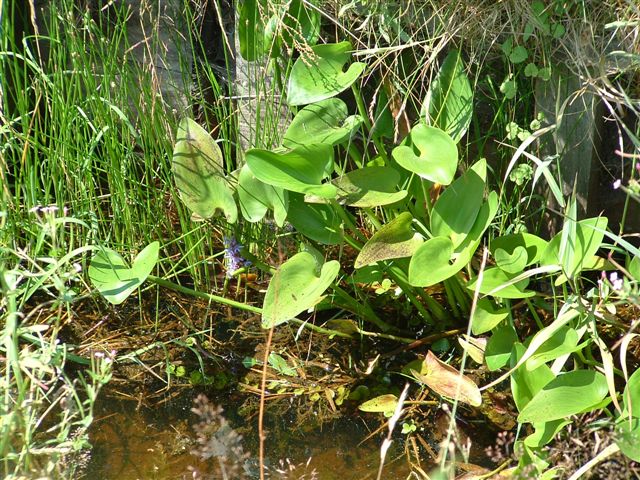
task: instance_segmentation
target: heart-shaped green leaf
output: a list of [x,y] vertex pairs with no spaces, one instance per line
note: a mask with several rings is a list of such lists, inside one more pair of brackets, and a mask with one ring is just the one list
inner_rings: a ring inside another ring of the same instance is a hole
[[354,265],[355,269],[384,260],[407,257],[411,256],[423,242],[422,236],[413,230],[412,225],[413,216],[408,212],[404,212],[381,228],[375,233],[363,247],[355,261]]
[[606,377],[601,373],[589,370],[575,370],[560,375],[543,387],[522,410],[518,417],[518,422],[523,423],[527,422],[531,423],[546,422],[565,418],[585,411],[601,402],[608,393]]
[[311,308],[320,300],[321,296],[336,278],[340,268],[339,262],[334,260],[327,262],[320,266],[313,255],[307,252],[300,252],[282,264],[271,279],[264,299],[262,317],[262,327],[267,329],[285,322],[295,317],[302,312]]
[[342,43],[317,45],[312,48],[313,53],[297,59],[292,68],[287,89],[287,101],[289,105],[304,105],[333,97],[353,84],[364,70],[366,65],[358,62],[351,64],[346,71],[342,70],[351,57],[352,45],[348,42],[340,42]]
[[521,273],[525,268],[527,263],[528,257],[526,249],[522,246],[516,246],[511,254],[506,251],[506,250],[499,248],[495,250],[494,255],[497,266],[507,273],[514,274]]
[[159,242],[154,242],[145,247],[138,255],[130,268],[123,259],[116,251],[104,247],[92,257],[88,272],[89,278],[93,285],[107,301],[115,305],[122,303],[130,294],[144,282],[157,263],[159,250]]
[[255,178],[247,164],[245,164],[240,171],[238,178],[238,185],[237,190],[239,203],[242,215],[248,222],[258,222],[263,218],[268,209],[273,210],[275,223],[280,227],[283,225],[287,215],[289,200],[288,193],[286,190],[268,185]]
[[299,233],[312,240],[322,244],[331,245],[335,245],[341,243],[343,239],[342,220],[333,207],[321,204],[313,204],[305,203],[303,197],[299,194],[292,193],[290,196],[290,202],[288,212],[287,219]]
[[174,149],[172,163],[172,169],[176,184],[182,200],[191,211],[201,218],[211,218],[219,209],[223,212],[228,222],[235,223],[237,219],[237,208],[233,197],[233,193],[224,174],[222,155],[219,147],[207,132],[195,122],[188,118],[184,118],[179,125],[177,133],[177,139]]
[[[436,184],[447,185],[452,181],[455,174],[458,162],[458,151],[455,143],[448,134],[440,129],[422,124],[417,125],[411,130],[410,137],[412,146],[403,145],[395,147],[392,153],[393,159],[403,168],[418,175]],[[419,150],[417,155],[414,149]]]
[[634,418],[621,420],[616,427],[616,443],[622,452],[633,461],[640,462],[640,419],[636,417],[632,417]]
[[473,91],[469,80],[465,72],[464,64],[459,51],[453,50],[446,57],[435,79],[431,82],[423,110],[428,113],[431,125],[438,127],[448,133],[457,144],[466,132],[471,121],[473,110]]
[[357,129],[362,122],[362,118],[358,115],[349,116],[346,104],[338,98],[331,98],[306,106],[298,112],[287,129],[282,142],[283,146],[289,148],[316,143],[335,145],[347,140]]
[[333,163],[333,150],[330,145],[318,144],[297,147],[289,152],[279,153],[261,149],[251,149],[246,152],[246,161],[255,177],[266,184],[295,192],[311,194],[326,198],[334,198],[337,192],[335,186],[327,183],[321,183],[327,171]]
[[495,238],[491,243],[490,248],[494,258],[498,249],[502,249],[508,254],[513,254],[518,247],[524,248],[527,253],[527,261],[525,267],[539,261],[544,251],[547,247],[548,242],[537,236],[529,233],[518,233]]
[[486,159],[477,162],[464,174],[453,182],[440,196],[436,202],[431,213],[430,225],[433,235],[451,238],[454,248],[464,241],[474,224],[483,200],[486,177]]

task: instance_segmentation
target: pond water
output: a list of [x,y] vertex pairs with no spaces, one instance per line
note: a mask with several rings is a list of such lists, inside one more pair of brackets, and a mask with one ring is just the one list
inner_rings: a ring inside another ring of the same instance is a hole
[[[197,434],[199,418],[191,411],[192,403],[188,401],[167,402],[151,409],[138,407],[137,402],[107,399],[99,406],[91,433],[92,453],[84,478],[109,480],[218,479],[258,478],[257,415],[244,425],[231,398],[224,402],[224,412],[208,418],[210,424],[209,459],[194,454],[198,446]],[[265,418],[265,424],[270,426],[266,442],[265,458],[271,472],[268,478],[313,479],[325,480],[375,479],[379,463],[380,435],[360,444],[369,433],[363,419],[357,417],[334,420],[304,434],[294,433],[294,425],[287,425],[285,416],[271,415]],[[396,441],[388,455],[383,478],[406,479],[410,471],[402,452],[402,443]],[[223,474],[220,459],[215,454],[228,448]],[[235,429],[245,434],[241,439]],[[237,440],[235,448],[229,447]]]

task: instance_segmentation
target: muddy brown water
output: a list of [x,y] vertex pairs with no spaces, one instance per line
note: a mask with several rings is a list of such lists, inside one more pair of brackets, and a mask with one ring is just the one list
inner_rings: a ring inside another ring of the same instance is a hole
[[[197,446],[194,426],[199,418],[191,412],[191,404],[187,402],[168,403],[151,409],[139,408],[136,402],[108,399],[102,401],[96,413],[96,420],[90,434],[92,447],[91,457],[83,478],[88,479],[119,480],[217,479],[258,478],[257,441],[256,426],[243,423],[236,411],[237,407],[232,400],[222,401],[215,399],[211,403],[221,403],[230,428],[246,432],[240,443],[246,456],[235,469],[227,467],[227,476],[221,475],[218,457],[203,459],[193,453]],[[369,432],[362,418],[340,418],[303,434],[292,434],[293,425],[273,425],[267,437],[265,457],[272,473],[267,478],[362,480],[375,478],[379,464],[380,435],[361,444]],[[384,479],[405,479],[411,472],[402,454],[401,441],[395,441],[387,458],[393,460],[385,462]],[[288,422],[283,416],[271,415],[265,422]],[[257,425],[257,416],[248,421]],[[233,452],[226,460],[233,462]]]

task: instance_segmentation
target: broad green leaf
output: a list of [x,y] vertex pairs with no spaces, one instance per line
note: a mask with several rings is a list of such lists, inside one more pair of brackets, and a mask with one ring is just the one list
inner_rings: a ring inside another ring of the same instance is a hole
[[282,143],[284,147],[293,148],[297,146],[318,143],[335,145],[345,141],[355,132],[362,122],[362,118],[357,115],[349,116],[346,104],[338,98],[330,98],[307,106],[300,110],[295,116],[284,135]]
[[501,322],[508,317],[509,313],[507,307],[495,308],[493,301],[489,298],[480,298],[477,303],[475,313],[472,320],[471,328],[474,335],[478,335],[490,331]]
[[333,151],[331,145],[317,144],[298,147],[286,153],[278,153],[261,149],[251,149],[246,152],[246,161],[255,177],[266,184],[296,192],[316,195],[326,198],[334,198],[336,194],[336,187],[328,183],[322,184],[322,180],[325,176],[328,169],[333,163]]
[[[608,221],[606,217],[598,217],[582,220],[575,224],[575,233],[570,235],[565,235],[566,241],[564,245],[564,255],[562,258],[560,249],[563,237],[564,231],[557,234],[549,243],[540,260],[541,265],[559,265],[563,266],[565,276],[571,279],[578,275],[588,264],[601,246]],[[572,252],[570,256],[568,252]]]
[[546,445],[553,440],[556,435],[567,425],[572,422],[569,420],[556,420],[554,421],[535,424],[534,425],[535,432],[527,437],[523,442],[530,448],[540,448]]
[[334,260],[318,265],[313,255],[307,252],[302,252],[295,255],[281,265],[272,278],[267,289],[263,304],[262,321],[262,327],[266,329],[276,326],[293,318],[312,307],[319,301],[321,296],[336,278],[340,268],[339,262]]
[[450,238],[446,237],[436,237],[428,240],[421,244],[412,256],[409,267],[409,282],[414,286],[426,287],[436,284],[450,277],[459,271],[453,264],[452,257],[454,251],[454,247]]
[[635,462],[640,462],[640,419],[636,417],[623,420],[616,426],[616,444],[625,455]]
[[288,209],[288,191],[268,185],[258,180],[251,172],[247,164],[245,164],[240,171],[238,178],[238,185],[237,190],[240,209],[243,216],[248,222],[258,222],[263,218],[268,209],[274,210],[274,218],[277,225],[282,227],[286,218]]
[[521,273],[525,269],[527,262],[527,252],[525,248],[521,246],[517,246],[511,254],[500,248],[496,249],[494,255],[497,267],[509,274],[516,274]]
[[104,247],[92,258],[88,271],[89,278],[93,285],[107,301],[115,305],[122,303],[129,295],[143,283],[156,265],[159,251],[159,242],[152,242],[138,254],[130,268],[123,259],[116,251]]
[[515,46],[511,51],[509,55],[509,59],[512,63],[516,64],[524,62],[528,57],[528,52],[526,48],[522,46]]
[[385,225],[372,236],[363,247],[355,261],[354,266],[357,269],[384,260],[407,257],[411,256],[423,242],[422,236],[413,230],[412,225],[413,216],[407,212],[403,212],[397,217]]
[[601,373],[589,370],[575,370],[560,375],[543,387],[521,411],[518,417],[518,422],[523,423],[527,422],[531,423],[546,422],[565,418],[571,415],[583,412],[599,403],[606,397],[608,390],[605,376]]
[[[372,166],[351,171],[332,180],[332,184],[337,187],[337,195],[336,199],[339,204],[363,208],[368,208],[392,204],[406,198],[407,192],[396,190],[401,178],[399,174],[394,168],[383,166]],[[307,195],[305,201],[312,203],[329,203],[328,199]]]
[[491,254],[495,257],[497,249],[501,249],[511,254],[519,247],[525,248],[527,255],[527,266],[532,264],[538,262],[547,246],[548,242],[537,236],[529,233],[521,233],[517,234],[513,234],[495,238],[490,245]]
[[[555,375],[547,365],[543,365],[532,371],[527,370],[523,364],[521,366],[512,371],[510,375],[511,389],[514,401],[519,411],[521,411],[541,389],[555,378]],[[520,343],[514,343],[510,364],[511,368],[516,367],[525,354],[525,346]]]
[[328,205],[305,203],[303,197],[298,194],[289,194],[290,199],[287,219],[299,233],[317,242],[328,245],[333,245],[341,243],[343,238],[342,221],[334,208]]
[[412,146],[402,145],[395,147],[392,153],[393,159],[403,168],[418,175],[426,180],[443,185],[449,185],[454,177],[458,162],[458,151],[455,143],[447,133],[440,129],[420,123],[411,130],[410,137]]
[[485,351],[485,362],[490,371],[494,371],[507,365],[512,354],[512,350],[513,346],[518,340],[517,334],[511,325],[504,325],[495,329],[492,335],[489,339]]
[[430,223],[433,236],[442,236],[451,238],[455,249],[464,240],[474,224],[483,200],[486,177],[486,160],[480,160],[470,168],[467,172],[453,182],[440,196],[432,209]]
[[567,326],[563,326],[556,331],[549,339],[547,339],[525,364],[527,370],[531,371],[548,362],[567,354],[575,351],[579,341],[579,336],[576,330]]
[[[534,296],[536,292],[524,290],[529,282],[526,278],[515,283],[511,283],[516,276],[505,272],[499,268],[493,267],[484,271],[482,283],[479,290],[480,293],[485,295],[490,294],[495,297],[511,299],[525,298]],[[477,276],[468,283],[467,288],[476,291]]]
[[[449,278],[457,273],[469,263],[479,244],[484,231],[488,228],[496,213],[498,200],[496,192],[491,192],[487,202],[482,205],[472,229],[463,241],[446,260],[440,250],[446,245],[442,240],[434,241],[429,240],[419,247],[412,257],[409,266],[409,280],[412,286],[426,287],[436,284]],[[447,238],[448,244],[452,245],[451,240]]]
[[340,43],[317,45],[311,48],[313,54],[303,53],[303,57],[297,59],[292,68],[287,88],[287,101],[289,105],[304,105],[333,97],[352,85],[364,70],[367,65],[357,62],[352,64],[344,71],[345,64],[350,60],[352,47],[350,43],[345,41]]
[[460,374],[458,370],[443,362],[429,350],[422,365],[421,371],[411,370],[412,375],[420,382],[424,384],[439,395],[449,398],[456,399],[462,402],[475,406],[481,405],[482,401],[480,390],[477,386],[469,377]]
[[205,130],[190,118],[184,118],[179,124],[176,143],[173,152],[172,169],[176,185],[182,200],[191,211],[203,219],[210,218],[219,210],[223,212],[228,222],[235,223],[237,219],[237,209],[233,195],[233,190],[229,187],[228,182],[224,175],[222,154],[217,144]]
[[386,394],[374,398],[363,403],[359,405],[358,409],[365,412],[380,413],[394,412],[396,407],[398,403],[398,396],[391,394]]
[[429,116],[430,124],[443,130],[451,136],[454,142],[458,143],[467,130],[472,118],[473,108],[473,91],[469,80],[465,72],[464,64],[459,51],[453,50],[446,57],[436,77],[431,83],[423,108]]

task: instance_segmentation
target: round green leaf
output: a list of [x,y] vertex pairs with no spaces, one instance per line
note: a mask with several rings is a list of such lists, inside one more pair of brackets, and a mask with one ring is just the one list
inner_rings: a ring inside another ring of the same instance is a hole
[[317,144],[298,147],[288,152],[278,153],[261,149],[251,149],[246,152],[246,161],[255,177],[266,184],[296,192],[316,195],[326,198],[333,198],[337,195],[335,185],[321,183],[333,161],[333,151],[331,145]]
[[115,305],[122,303],[130,294],[144,282],[157,263],[159,251],[159,242],[154,242],[145,247],[138,255],[130,268],[123,259],[116,251],[104,247],[92,258],[88,271],[89,279],[93,285],[107,301]]
[[616,443],[622,452],[633,461],[640,462],[640,419],[635,417],[622,420],[616,427]]
[[553,421],[583,412],[600,403],[608,393],[606,377],[601,373],[589,370],[575,370],[560,375],[543,387],[522,410],[518,417],[518,422],[523,423],[527,422],[532,423]]
[[295,317],[302,312],[311,308],[320,300],[321,296],[336,278],[340,269],[339,261],[330,261],[320,266],[313,255],[307,252],[302,252],[295,255],[281,265],[272,278],[270,282],[264,299],[262,317],[262,327],[267,329],[285,322]]
[[528,57],[528,52],[526,48],[522,46],[515,46],[511,51],[509,55],[509,59],[512,63],[516,64],[524,62]]
[[342,100],[335,98],[330,98],[307,106],[300,110],[293,119],[283,138],[283,146],[289,148],[316,143],[335,145],[347,140],[363,121],[359,115],[348,116],[347,106]]
[[179,125],[172,160],[172,169],[178,191],[182,200],[191,211],[203,219],[212,217],[219,209],[223,212],[228,222],[233,223],[237,220],[237,208],[233,197],[233,193],[224,174],[222,155],[219,147],[211,137],[200,125],[188,118],[184,118]]
[[[394,148],[392,155],[395,161],[402,167],[434,183],[445,185],[451,183],[455,174],[458,162],[458,153],[456,145],[448,134],[438,128],[428,126],[420,123],[411,130],[410,137],[413,147],[402,145]],[[417,155],[413,149],[419,150]]]
[[407,257],[411,256],[423,242],[422,236],[413,230],[412,225],[413,216],[408,212],[404,212],[381,228],[375,233],[363,247],[355,261],[354,266],[357,269],[384,260]]
[[508,317],[509,313],[508,309],[504,307],[500,308],[496,307],[490,298],[480,298],[477,303],[475,313],[472,320],[472,331],[475,336],[490,331]]
[[287,101],[289,105],[304,105],[333,97],[352,85],[364,70],[366,65],[358,62],[351,64],[346,71],[342,70],[351,57],[352,45],[348,42],[340,42],[342,43],[317,45],[312,48],[313,54],[298,58],[292,68],[287,89]]
[[448,237],[435,237],[424,242],[416,251],[413,255],[410,262],[408,275],[411,285],[418,286],[430,286],[438,283],[450,277],[457,272],[450,261],[453,254],[454,248],[453,244]]

